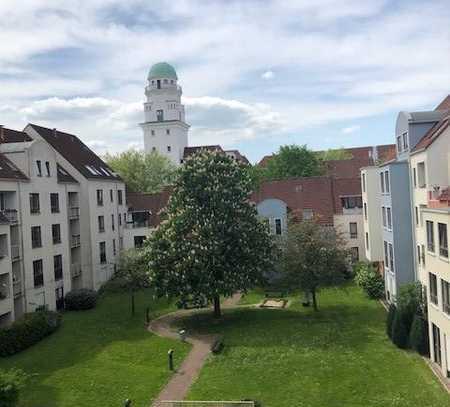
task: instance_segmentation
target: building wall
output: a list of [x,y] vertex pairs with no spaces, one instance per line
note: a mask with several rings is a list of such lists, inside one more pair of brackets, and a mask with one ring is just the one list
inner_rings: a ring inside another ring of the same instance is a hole
[[[363,217],[362,213],[356,213],[352,214],[334,214],[334,226],[337,231],[341,233],[346,243],[346,247],[350,249],[354,248],[358,248],[358,260],[363,261],[367,260],[366,256],[364,240],[364,228]],[[356,237],[352,237],[350,234],[350,223],[356,223],[357,227],[357,233]]]
[[10,236],[10,229],[9,224],[0,224],[0,327],[7,325],[14,319],[14,310],[13,289],[12,266]]
[[364,236],[364,241],[365,255],[368,261],[377,262],[383,261],[383,243],[382,234],[381,201],[381,196],[379,174],[378,167],[366,167],[361,170],[362,183],[364,179],[366,184],[362,186],[363,212],[363,225],[364,235],[367,233],[368,239],[368,245],[366,245],[366,237]]
[[258,203],[257,208],[258,215],[263,218],[267,219],[270,232],[273,234],[276,234],[275,219],[279,219],[281,222],[281,234],[285,233],[287,229],[287,224],[288,220],[287,215],[287,207],[286,203],[281,200],[277,199],[267,199]]

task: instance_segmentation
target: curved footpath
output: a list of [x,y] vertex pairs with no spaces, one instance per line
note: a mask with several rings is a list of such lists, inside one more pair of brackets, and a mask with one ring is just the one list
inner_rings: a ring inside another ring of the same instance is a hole
[[[192,349],[184,360],[182,364],[176,371],[169,381],[162,390],[156,399],[153,400],[152,407],[161,407],[160,402],[164,400],[184,400],[192,383],[195,381],[205,361],[211,350],[211,346],[218,337],[217,335],[201,335],[195,334],[186,337],[186,341],[192,345]],[[178,318],[204,312],[204,310],[195,310],[181,310],[164,315],[150,322],[148,330],[156,335],[173,339],[179,339],[179,334],[172,327],[174,321]],[[239,293],[224,301],[223,308],[231,308],[236,307],[242,295]]]

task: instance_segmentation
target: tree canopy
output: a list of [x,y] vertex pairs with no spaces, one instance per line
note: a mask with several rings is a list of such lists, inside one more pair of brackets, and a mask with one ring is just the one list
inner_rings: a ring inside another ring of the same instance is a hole
[[312,220],[298,222],[290,222],[282,253],[282,268],[285,279],[292,288],[298,288],[312,294],[314,309],[317,310],[317,301],[316,294],[321,288],[338,285],[344,282],[349,270],[348,252],[345,248],[343,239],[333,228],[321,226]]
[[246,291],[262,281],[264,271],[271,268],[272,240],[262,222],[258,220],[256,210],[249,200],[251,189],[251,180],[247,171],[234,160],[221,153],[203,151],[188,159],[181,169],[167,208],[166,219],[149,239],[146,246],[150,268],[151,282],[159,295],[175,296],[184,301],[189,300],[199,301],[205,299],[214,303],[215,316],[220,316],[220,296],[230,296],[239,291]]
[[135,192],[148,192],[153,193],[161,191],[163,187],[174,182],[176,172],[176,168],[172,162],[167,158],[155,152],[148,154],[142,151],[131,149],[114,155],[107,154],[104,158],[108,165],[121,176],[129,188]]
[[340,148],[336,149],[330,149],[322,151],[320,151],[316,153],[319,159],[323,161],[338,160],[349,160],[353,158],[353,157],[352,153],[347,150],[343,148]]

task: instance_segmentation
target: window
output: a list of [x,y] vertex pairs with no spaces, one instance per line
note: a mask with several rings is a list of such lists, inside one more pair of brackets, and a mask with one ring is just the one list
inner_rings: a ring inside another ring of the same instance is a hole
[[386,193],[389,193],[390,192],[390,188],[389,173],[388,171],[385,171],[385,189]]
[[366,192],[366,175],[364,172],[362,175],[362,191],[365,192]]
[[430,295],[430,300],[433,304],[438,305],[438,296],[437,279],[435,274],[429,273],[429,277]]
[[61,280],[63,277],[63,270],[62,259],[62,255],[57,255],[55,256],[54,257],[54,275],[55,281]]
[[382,223],[385,228],[387,226],[386,219],[386,209],[383,205],[382,210]]
[[303,209],[303,220],[309,220],[313,219],[313,210],[311,209]]
[[440,367],[442,364],[442,359],[441,344],[440,331],[439,327],[432,323],[432,338],[433,346],[434,362],[438,364]]
[[393,273],[394,271],[394,262],[393,247],[391,243],[388,244],[389,250],[389,263],[390,269]]
[[123,204],[123,194],[122,190],[118,190],[118,204],[121,205]]
[[114,202],[113,194],[113,190],[111,188],[110,191],[110,201],[111,203]]
[[417,166],[417,183],[419,188],[424,188],[426,187],[425,174],[425,164],[424,162],[420,162]]
[[171,146],[167,146],[167,152],[171,152]]
[[384,254],[385,260],[384,258],[385,263],[385,267],[389,268],[389,264],[388,249],[388,245],[386,241],[384,241]]
[[116,241],[114,238],[112,241],[113,251],[113,255],[116,256]]
[[358,233],[357,232],[357,223],[355,222],[350,222],[349,225],[350,234],[350,238],[357,238]]
[[440,256],[448,258],[448,246],[447,229],[447,225],[442,223],[438,223],[439,251]]
[[41,227],[39,226],[33,226],[31,229],[31,236],[32,244],[32,248],[38,248],[42,247],[41,231]]
[[282,226],[281,219],[278,218],[274,220],[275,228],[275,234],[277,235],[281,235],[282,233]]
[[370,249],[369,244],[369,236],[368,232],[365,233],[366,249],[368,250]]
[[99,206],[103,206],[103,190],[99,189],[96,191],[97,195],[97,205]]
[[156,113],[157,121],[162,122],[160,121],[164,121],[164,117],[163,110],[156,110]]
[[428,251],[433,252],[434,252],[434,225],[432,221],[426,221],[427,244],[427,247]]
[[100,258],[100,262],[101,264],[105,264],[107,262],[106,255],[106,243],[104,242],[100,242],[99,245]]
[[360,196],[352,196],[348,197],[341,197],[341,204],[343,208],[347,209],[362,208],[363,206],[362,201],[362,197]]
[[155,130],[151,130],[151,136],[155,136]]
[[157,80],[157,89],[161,89],[161,80]]
[[37,175],[38,177],[42,177],[42,168],[41,161],[39,160],[36,161],[37,171]]
[[35,288],[40,287],[44,285],[43,267],[43,263],[42,259],[38,260],[33,261],[33,270],[34,286]]
[[51,209],[51,213],[59,213],[59,197],[58,193],[50,193],[50,199]]
[[367,205],[368,204],[364,203],[364,216],[365,220],[368,220]]
[[47,177],[50,177],[51,176],[50,169],[50,164],[47,160],[45,163],[47,175]]
[[415,208],[415,221],[417,227],[419,224],[419,213],[417,205]]
[[166,129],[166,135],[170,135],[170,129]]
[[352,262],[356,262],[359,261],[359,251],[358,247],[351,247],[350,250]]
[[380,174],[380,178],[381,192],[384,193],[385,193],[384,178],[384,174],[382,171]]
[[441,279],[442,300],[442,307],[444,312],[448,315],[450,315],[450,284],[446,281]]
[[112,231],[116,230],[115,229],[115,221],[114,214],[112,214],[111,217],[112,227]]
[[399,136],[401,135],[397,136],[397,148],[398,152],[401,152],[402,151],[402,147],[401,136]]
[[392,221],[391,208],[386,208],[387,214],[387,225],[388,229],[392,229]]
[[105,216],[102,215],[98,216],[98,232],[101,233],[105,231],[105,228],[104,217]]
[[38,214],[40,211],[39,193],[30,193],[30,213],[33,214]]
[[52,236],[53,244],[57,244],[61,243],[61,235],[60,224],[53,224],[52,227]]
[[119,237],[119,249],[122,250],[123,248],[123,237]]
[[134,239],[134,247],[137,248],[142,248],[144,243],[146,239],[146,237],[144,236],[135,236]]
[[408,143],[408,134],[406,131],[405,134],[404,132],[402,136],[403,142],[403,146],[404,150],[407,150],[409,148]]
[[422,263],[425,267],[425,247],[422,243],[421,248],[421,255]]
[[152,147],[152,151],[155,152],[156,151],[156,147]]
[[417,172],[415,166],[413,169],[413,182],[414,188],[417,188]]
[[421,264],[421,249],[420,245],[417,245],[417,258],[418,264]]
[[120,227],[122,224],[122,218],[120,212],[118,215],[118,223]]

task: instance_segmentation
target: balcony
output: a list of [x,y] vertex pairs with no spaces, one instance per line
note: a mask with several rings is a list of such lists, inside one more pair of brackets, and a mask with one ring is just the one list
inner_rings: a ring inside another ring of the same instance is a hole
[[11,224],[17,224],[18,222],[18,211],[14,209],[3,209],[5,210],[1,210],[0,213],[8,219]]
[[71,273],[71,277],[74,278],[79,277],[81,274],[82,273],[81,266],[79,263],[74,263],[76,264],[72,264],[70,269]]
[[75,248],[80,247],[81,243],[80,235],[72,235],[71,240],[71,248]]
[[148,221],[137,221],[133,222],[126,222],[125,224],[125,228],[133,229],[138,228],[146,228],[150,227],[150,222]]
[[79,219],[80,209],[79,207],[70,207],[69,209],[69,213],[68,215],[70,220],[75,219]]
[[12,261],[18,261],[21,259],[20,246],[21,245],[15,244],[13,245],[11,245],[11,257]]

